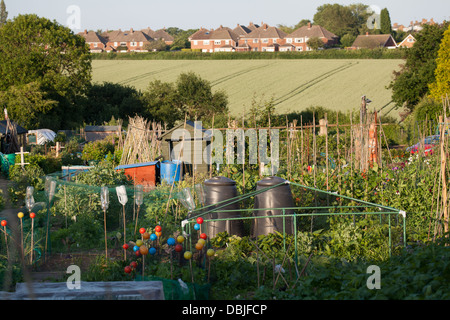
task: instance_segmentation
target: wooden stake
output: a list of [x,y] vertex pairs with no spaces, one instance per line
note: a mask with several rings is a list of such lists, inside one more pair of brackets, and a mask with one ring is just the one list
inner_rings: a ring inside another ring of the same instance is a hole
[[106,221],[106,209],[104,209],[104,230],[105,246],[105,257],[107,263],[107,238]]
[[[123,235],[123,239],[125,245],[126,243],[126,224],[125,209],[125,205],[123,205],[123,228],[124,230]],[[124,262],[126,259],[126,250],[124,247]]]

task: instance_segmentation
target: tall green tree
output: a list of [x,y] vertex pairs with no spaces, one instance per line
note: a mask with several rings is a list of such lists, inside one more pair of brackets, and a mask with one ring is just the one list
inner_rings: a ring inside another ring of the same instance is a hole
[[381,10],[380,15],[380,30],[382,34],[391,34],[392,32],[392,28],[390,16],[389,12],[387,8],[385,8]]
[[356,33],[358,29],[360,23],[357,17],[354,13],[350,7],[342,5],[336,3],[334,4],[325,4],[318,7],[316,12],[313,18],[315,24],[320,25],[326,29],[340,37],[348,33]]
[[85,94],[90,83],[92,70],[90,53],[83,37],[74,34],[70,29],[59,24],[33,14],[20,15],[9,21],[0,30],[0,91],[8,91],[11,87],[22,88],[30,83],[35,83],[34,87],[44,94],[46,99],[59,102],[50,109],[39,114],[41,124],[51,129],[59,129],[72,123],[68,114],[79,112],[74,102],[77,96]]
[[438,53],[438,57],[436,61],[437,65],[434,73],[435,75],[435,82],[429,85],[430,92],[430,96],[435,100],[440,102],[442,98],[446,98],[448,94],[450,97],[450,26],[445,32],[442,40],[440,46]]
[[415,35],[416,41],[413,47],[406,52],[406,61],[399,71],[394,71],[394,79],[387,88],[392,89],[392,98],[397,108],[404,107],[412,111],[422,98],[429,93],[429,85],[435,81],[436,60],[438,56],[439,47],[435,44],[441,42],[443,35],[449,24],[441,25],[425,25],[421,31]]
[[6,24],[7,20],[8,12],[6,10],[6,6],[4,0],[1,0],[0,5],[0,26]]

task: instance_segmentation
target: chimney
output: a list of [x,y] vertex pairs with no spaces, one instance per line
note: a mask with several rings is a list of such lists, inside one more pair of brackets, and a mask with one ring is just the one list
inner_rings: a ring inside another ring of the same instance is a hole
[[86,35],[88,33],[86,29],[84,31],[84,35]]
[[133,28],[130,28],[130,33],[133,33],[134,32]]
[[307,25],[309,30],[311,27],[311,22],[307,22],[309,23]]
[[366,36],[370,35],[369,34],[369,32],[366,32]]

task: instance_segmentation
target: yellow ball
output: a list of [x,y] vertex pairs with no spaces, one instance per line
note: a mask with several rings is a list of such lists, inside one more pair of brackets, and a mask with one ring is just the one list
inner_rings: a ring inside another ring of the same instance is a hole
[[206,240],[205,240],[201,238],[198,240],[198,243],[200,243],[204,246],[206,244]]
[[212,249],[208,249],[206,253],[208,257],[209,256],[210,257],[214,255],[215,253],[216,252]]
[[188,260],[192,258],[192,252],[188,251],[185,251],[184,256],[185,259]]
[[180,235],[181,236],[178,236],[176,240],[177,240],[178,243],[183,243],[185,239],[184,237]]
[[136,243],[136,245],[140,247],[143,243],[143,241],[141,240],[137,240]]
[[18,216],[21,220],[24,216],[24,213],[23,212],[19,212],[18,215]]

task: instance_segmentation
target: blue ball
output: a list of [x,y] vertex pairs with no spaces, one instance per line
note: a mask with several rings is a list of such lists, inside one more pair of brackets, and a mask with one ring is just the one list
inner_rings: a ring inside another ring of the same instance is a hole
[[151,234],[150,237],[151,240],[153,241],[157,240],[157,238],[156,234]]
[[169,245],[175,245],[176,241],[174,238],[168,238],[167,243]]
[[135,245],[133,248],[133,250],[134,252],[139,251],[140,247],[139,249],[139,246]]
[[149,250],[149,252],[152,256],[153,255],[156,253],[156,249],[153,247],[152,246]]
[[200,224],[196,223],[194,226],[195,231],[196,230],[199,230],[200,228]]

